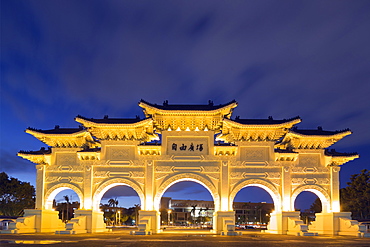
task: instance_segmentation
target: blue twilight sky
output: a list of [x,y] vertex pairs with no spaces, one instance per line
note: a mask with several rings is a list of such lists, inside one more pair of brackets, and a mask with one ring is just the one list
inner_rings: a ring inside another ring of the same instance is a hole
[[[232,1],[170,0],[166,1],[74,0],[1,0],[1,129],[0,158],[1,170],[12,176],[35,184],[35,169],[33,164],[16,156],[18,150],[38,150],[43,144],[23,131],[28,127],[50,129],[57,125],[64,127],[78,127],[73,118],[79,114],[87,117],[100,118],[106,115],[113,117],[132,117],[143,114],[137,104],[141,98],[154,103],[162,103],[165,99],[172,103],[207,103],[210,98],[218,105],[234,99],[240,103],[234,114],[246,118],[266,118],[272,115],[275,119],[299,116],[303,119],[298,128],[316,128],[321,125],[325,130],[337,130],[349,128],[355,133],[332,146],[339,151],[360,152],[361,158],[344,165],[341,172],[342,187],[349,181],[350,175],[370,166],[370,31],[370,0],[293,1]],[[189,186],[192,195],[202,195],[195,187]]]

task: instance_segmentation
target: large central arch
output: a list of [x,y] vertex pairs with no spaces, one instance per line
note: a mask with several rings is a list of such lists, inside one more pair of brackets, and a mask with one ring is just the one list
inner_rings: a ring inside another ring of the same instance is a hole
[[161,198],[166,190],[174,184],[179,182],[186,181],[190,181],[195,182],[202,185],[203,186],[208,190],[213,198],[215,209],[219,210],[220,206],[220,200],[219,195],[216,188],[210,180],[204,177],[197,174],[191,173],[181,173],[183,174],[179,174],[172,176],[171,176],[164,180],[158,188],[154,199],[154,210],[159,210],[159,206]]
[[232,208],[232,205],[235,197],[238,192],[242,189],[246,187],[255,186],[263,189],[269,193],[273,200],[275,209],[275,212],[280,212],[282,208],[281,203],[281,199],[280,194],[276,187],[271,183],[267,181],[260,179],[249,179],[242,181],[239,183],[231,190],[229,198],[229,204],[230,202],[229,208]]

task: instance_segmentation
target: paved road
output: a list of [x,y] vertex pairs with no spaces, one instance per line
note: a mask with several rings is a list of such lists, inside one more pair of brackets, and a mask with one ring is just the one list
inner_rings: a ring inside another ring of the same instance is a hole
[[49,246],[58,247],[62,246],[75,247],[87,247],[104,246],[111,247],[120,246],[127,247],[131,246],[146,247],[158,246],[163,247],[182,247],[186,246],[191,247],[203,247],[214,246],[218,247],[229,246],[235,247],[244,246],[263,247],[267,246],[276,247],[274,246],[294,247],[322,246],[335,247],[343,246],[350,247],[370,247],[370,238],[362,238],[338,236],[328,236],[302,237],[281,235],[265,234],[253,232],[246,232],[241,236],[222,236],[203,233],[180,233],[174,234],[169,232],[165,233],[147,236],[141,236],[129,235],[128,231],[116,231],[109,233],[88,234],[70,235],[40,234],[0,234],[0,246],[22,246],[26,245],[33,246]]

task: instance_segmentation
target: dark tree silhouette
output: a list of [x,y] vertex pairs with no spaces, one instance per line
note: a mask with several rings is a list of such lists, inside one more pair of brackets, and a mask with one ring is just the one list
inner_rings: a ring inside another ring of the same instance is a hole
[[22,216],[24,213],[24,209],[33,209],[35,206],[35,189],[30,183],[26,182],[22,182],[15,178],[11,178],[4,172],[0,172],[0,215],[11,216]]

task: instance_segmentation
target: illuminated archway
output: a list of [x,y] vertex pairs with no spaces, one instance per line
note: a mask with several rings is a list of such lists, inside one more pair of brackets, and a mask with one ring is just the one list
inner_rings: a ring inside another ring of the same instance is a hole
[[93,199],[94,205],[93,203],[92,207],[94,211],[99,211],[100,202],[104,194],[110,189],[116,186],[124,185],[127,186],[131,187],[138,195],[140,199],[141,205],[145,205],[144,196],[144,194],[140,186],[135,182],[131,180],[123,178],[114,178],[116,179],[111,179],[106,181],[100,185],[94,194]]
[[66,189],[70,189],[74,191],[78,196],[80,200],[80,208],[84,208],[83,198],[83,194],[81,190],[76,186],[71,184],[66,183],[62,183],[52,187],[46,192],[45,197],[45,209],[50,210],[51,210],[53,205],[53,201],[57,194]]
[[313,193],[318,196],[321,201],[322,205],[322,213],[326,213],[331,212],[330,203],[330,197],[326,190],[320,186],[318,185],[301,185],[294,190],[291,197],[291,207],[294,208],[295,201],[297,197],[300,193],[304,191],[308,191]]
[[167,189],[173,185],[179,182],[186,181],[190,181],[195,182],[202,185],[204,187],[209,191],[212,197],[214,202],[215,210],[218,210],[220,206],[220,200],[216,188],[212,183],[212,182],[205,178],[199,175],[191,173],[184,173],[182,174],[175,175],[171,177],[170,177],[163,182],[162,183],[159,187],[155,196],[154,201],[154,210],[155,210],[159,211],[160,203],[161,198]]
[[263,189],[267,192],[268,192],[272,199],[274,204],[275,212],[280,212],[281,210],[281,198],[279,193],[276,187],[271,183],[267,181],[260,179],[249,179],[241,182],[234,187],[231,192],[229,198],[229,208],[232,208],[232,204],[237,193],[242,189],[246,187],[255,186]]

